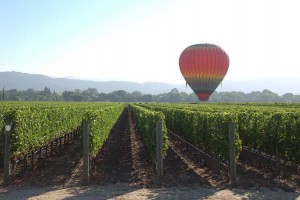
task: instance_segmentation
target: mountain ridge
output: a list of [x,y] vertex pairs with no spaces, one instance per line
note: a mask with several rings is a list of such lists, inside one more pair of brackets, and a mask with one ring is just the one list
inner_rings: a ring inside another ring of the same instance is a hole
[[[21,90],[26,90],[30,88],[37,90],[42,90],[46,87],[51,89],[51,91],[62,92],[66,90],[72,90],[76,89],[85,90],[89,88],[95,88],[100,92],[107,93],[119,90],[123,90],[130,92],[138,91],[144,94],[152,94],[154,95],[168,92],[175,88],[176,88],[181,92],[191,93],[192,91],[188,85],[182,84],[173,84],[157,82],[151,82],[139,83],[127,81],[97,81],[66,78],[55,78],[40,74],[33,74],[11,71],[7,71],[5,72],[0,72],[0,87],[5,87],[6,90],[14,89]],[[215,90],[218,92],[240,91],[245,93],[249,93],[253,91],[261,91],[265,89],[278,93],[280,95],[287,93],[300,94],[300,79],[272,79],[252,81],[250,80],[226,80],[226,77],[221,85]]]
[[39,74],[33,74],[11,71],[9,72],[0,72],[0,87],[3,87],[5,84],[5,89],[10,90],[8,89],[26,90],[30,88],[37,90],[42,90],[46,87],[57,92],[62,92],[66,90],[72,90],[77,89],[84,90],[90,88],[96,88],[100,92],[106,93],[111,92],[118,90],[124,90],[128,92],[140,91],[141,93],[148,94],[157,94],[161,93],[168,92],[174,88],[176,88],[181,91],[184,91],[188,93],[192,93],[192,90],[184,85],[163,83],[155,82],[151,82],[139,83],[127,81],[96,81],[76,79],[66,78],[52,78],[48,76]]

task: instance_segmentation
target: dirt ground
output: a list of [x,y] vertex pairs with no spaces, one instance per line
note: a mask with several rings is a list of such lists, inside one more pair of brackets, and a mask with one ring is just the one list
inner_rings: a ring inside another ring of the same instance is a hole
[[126,108],[112,131],[110,136],[100,153],[99,158],[94,169],[91,173],[90,186],[82,186],[82,159],[79,142],[75,142],[53,156],[49,158],[33,170],[28,169],[26,172],[12,178],[11,186],[5,187],[0,186],[0,199],[111,199],[300,199],[299,188],[299,182],[291,180],[292,184],[288,184],[288,178],[283,181],[274,180],[274,177],[264,174],[257,170],[244,166],[242,163],[238,165],[238,183],[235,189],[230,188],[228,181],[224,177],[212,174],[210,170],[200,167],[193,161],[193,157],[180,149],[171,141],[167,156],[164,162],[164,173],[163,180],[160,185],[157,181],[155,171],[155,167],[148,155],[139,134],[134,125],[134,122],[129,113]]
[[7,191],[1,191],[0,195],[0,199],[14,199],[12,200],[23,199],[39,200],[50,199],[54,200],[57,199],[131,199],[195,199],[212,199],[232,200],[239,199],[243,200],[248,199],[256,199],[279,200],[300,199],[299,194],[295,193],[287,192],[280,190],[272,190],[264,188],[257,190],[252,189],[242,190],[229,189],[221,190],[203,187],[173,187],[147,188],[130,186],[127,184],[115,184],[103,186],[97,185],[86,187],[74,187],[58,189],[50,187],[27,187],[15,189],[10,189]]

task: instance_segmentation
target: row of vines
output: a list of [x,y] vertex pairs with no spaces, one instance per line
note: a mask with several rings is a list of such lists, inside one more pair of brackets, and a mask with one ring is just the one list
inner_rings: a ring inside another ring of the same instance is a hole
[[89,139],[90,149],[89,151],[91,156],[94,157],[98,154],[99,151],[103,146],[105,142],[109,136],[111,130],[118,120],[121,114],[124,109],[124,104],[115,104],[114,106],[106,107],[106,108],[86,110],[85,114],[84,115],[84,119],[89,121]]
[[223,159],[228,159],[228,123],[233,121],[236,125],[235,134],[236,140],[235,144],[237,151],[237,156],[242,149],[242,145],[250,148],[263,152],[275,157],[279,157],[287,161],[291,161],[300,165],[300,104],[166,104],[140,104],[138,105],[154,111],[159,111],[163,112],[166,118],[167,127],[181,135],[185,139],[198,147],[218,156]]
[[49,144],[54,140],[67,134],[77,129],[80,127],[83,119],[87,119],[91,121],[90,132],[90,151],[92,155],[101,148],[111,129],[116,122],[122,111],[125,105],[116,103],[65,103],[43,102],[0,102],[0,126],[1,130],[0,135],[0,152],[3,152],[4,146],[4,131],[5,121],[8,120],[12,122],[11,137],[11,152],[12,158],[21,157],[29,153],[35,149],[42,147]]
[[142,135],[142,139],[151,156],[154,157],[156,154],[156,122],[160,119],[163,123],[163,130],[162,134],[163,142],[163,155],[161,156],[165,157],[168,148],[168,144],[167,140],[168,140],[166,124],[164,115],[162,112],[158,112],[146,109],[142,107],[135,104],[130,104],[130,109],[131,113],[134,118],[138,129]]

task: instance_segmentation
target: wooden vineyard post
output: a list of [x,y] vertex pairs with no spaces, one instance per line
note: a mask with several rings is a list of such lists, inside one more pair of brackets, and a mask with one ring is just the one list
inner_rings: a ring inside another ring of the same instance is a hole
[[157,176],[159,183],[161,183],[163,174],[163,164],[162,149],[163,145],[162,134],[163,130],[162,129],[162,122],[163,121],[159,120],[157,121],[156,122],[156,157],[157,161],[156,166]]
[[10,180],[11,168],[10,170],[11,158],[11,146],[10,142],[11,128],[12,125],[11,120],[6,120],[5,123],[5,141],[4,158],[4,178],[3,182],[4,186],[10,185],[9,184]]
[[236,161],[235,156],[236,158],[235,151],[235,134],[234,136],[235,128],[235,124],[234,122],[230,122],[229,125],[229,134],[230,152],[230,178],[231,186],[234,187],[236,186]]
[[88,185],[89,183],[89,121],[85,120],[84,119],[82,123],[83,133],[83,185]]

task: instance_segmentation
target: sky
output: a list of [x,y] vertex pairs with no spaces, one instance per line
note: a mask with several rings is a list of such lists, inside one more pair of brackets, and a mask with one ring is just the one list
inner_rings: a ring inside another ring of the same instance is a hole
[[178,61],[181,52],[187,47],[193,44],[204,43],[216,44],[226,51],[230,59],[230,66],[223,83],[228,81],[284,80],[298,79],[300,72],[300,60],[298,55],[300,43],[299,37],[300,33],[299,23],[300,15],[299,9],[300,3],[296,0],[253,0],[249,1],[235,0],[89,0],[0,0],[0,71],[14,71],[37,74],[42,74],[54,77],[73,77],[83,79],[106,81],[113,80],[141,82],[162,82],[180,84],[186,83],[180,72]]

